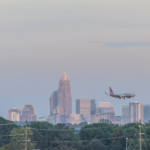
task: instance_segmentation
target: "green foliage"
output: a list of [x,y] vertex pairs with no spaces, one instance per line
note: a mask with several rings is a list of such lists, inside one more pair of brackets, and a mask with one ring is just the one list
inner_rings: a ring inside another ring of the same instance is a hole
[[[126,140],[125,142],[124,132],[122,128],[120,127],[118,127],[114,129],[113,134],[113,140],[112,145],[113,149],[117,149],[115,150],[119,149],[117,150],[122,149],[125,147]],[[116,146],[117,144],[117,148]]]
[[52,129],[54,129],[54,126],[53,125],[48,123],[49,122],[32,122],[30,126],[33,132],[33,135],[32,140],[35,141],[36,141],[36,148],[42,149],[46,149],[50,145],[49,141],[52,141],[54,136],[54,133]]
[[[55,126],[46,122],[34,122],[32,123],[31,124],[31,128],[33,131],[33,135],[32,139],[33,141],[37,141],[36,144],[36,148],[42,149],[46,150],[47,149],[57,148],[56,149],[60,147],[66,146],[70,147],[70,145],[75,145],[75,143],[71,144],[70,143],[73,139],[74,141],[76,137],[75,132],[75,130],[70,128],[63,124],[58,124]],[[71,141],[69,142],[67,141]]]
[[[139,124],[137,123],[128,124],[121,127],[121,126],[103,123],[97,123],[89,125],[84,125],[79,132],[76,132],[74,128],[71,128],[71,125],[68,126],[64,124],[59,124],[55,125],[55,126],[47,122],[32,122],[29,127],[27,131],[28,131],[28,150],[33,150],[33,148],[44,150],[126,150],[126,141],[127,143],[128,150],[136,150],[140,148],[139,141],[139,136],[140,138],[139,131],[140,131]],[[19,127],[13,124],[9,126],[0,126],[0,133],[1,137],[0,144],[0,150],[19,150],[24,149],[25,145],[25,131],[26,131],[25,127]],[[146,123],[148,124],[142,125],[142,139],[142,150],[150,150],[150,123]],[[11,123],[11,122],[4,119],[0,117],[0,124]],[[5,136],[3,135],[14,135],[12,136]]]
[[4,145],[3,147],[0,147],[0,150],[5,150],[5,149]]
[[[5,148],[8,150],[17,150],[24,149],[25,147],[25,141],[26,129],[23,127],[19,127],[21,128],[15,128],[11,131],[11,135],[12,135],[11,139],[9,143],[5,145]],[[29,150],[33,150],[33,149],[35,146],[36,145],[31,142],[31,138],[33,134],[31,130],[27,130],[28,139],[26,140],[28,140],[27,143],[27,149]]]
[[93,140],[86,142],[81,142],[78,149],[81,150],[107,150],[107,147],[100,141],[102,140],[93,139]]
[[0,118],[0,125],[1,123],[0,128],[0,147],[1,147],[6,144],[10,142],[11,137],[7,135],[10,135],[10,133],[13,128],[17,128],[17,125],[15,124],[13,124],[13,122],[7,120],[1,117]]
[[98,123],[96,124],[88,125],[82,128],[80,132],[80,136],[81,140],[87,140],[87,142],[90,140],[97,139],[102,143],[106,146],[104,147],[110,147],[111,143],[112,143],[113,135],[112,136],[114,126],[112,125],[102,123]]
[[139,124],[135,123],[132,123],[128,124],[124,126],[123,125],[124,134],[125,138],[128,138],[127,143],[128,141],[128,150],[135,150],[139,149]]

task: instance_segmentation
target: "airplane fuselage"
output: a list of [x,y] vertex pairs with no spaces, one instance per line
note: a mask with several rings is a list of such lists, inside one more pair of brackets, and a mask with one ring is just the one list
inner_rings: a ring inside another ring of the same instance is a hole
[[117,98],[121,99],[121,98],[125,99],[126,98],[131,98],[135,97],[135,94],[110,94],[111,97]]
[[118,99],[124,98],[122,99],[131,98],[135,97],[135,94],[130,93],[118,94],[114,94],[113,90],[112,90],[110,86],[109,89],[110,93],[108,94],[106,91],[105,94],[115,98],[120,98]]

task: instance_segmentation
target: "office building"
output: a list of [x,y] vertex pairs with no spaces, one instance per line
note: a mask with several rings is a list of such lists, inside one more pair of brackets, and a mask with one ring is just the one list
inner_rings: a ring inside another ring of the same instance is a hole
[[115,111],[113,109],[113,105],[109,102],[100,102],[99,104],[98,111],[99,109],[98,113],[100,116],[100,121],[104,122],[103,121],[105,122],[107,120],[110,124],[110,122],[113,123],[115,119]]
[[[70,82],[67,74],[64,72],[61,77],[59,83],[59,85],[58,90],[53,92],[50,98],[50,115],[58,114],[60,115],[56,115],[61,117],[61,118],[65,118],[64,116],[66,116],[66,118],[70,115],[71,115],[72,111],[72,104],[71,91]],[[59,119],[61,120],[63,119]]]
[[28,122],[36,121],[36,116],[35,111],[33,105],[24,105],[23,109],[22,110],[22,115],[21,119],[23,122],[30,121]]
[[101,114],[105,111],[113,111],[113,105],[109,102],[100,102],[98,107],[96,109],[96,114]]
[[121,110],[121,120],[123,125],[126,124],[128,124],[130,122],[129,111],[129,105],[122,105]]
[[150,121],[150,105],[144,105],[144,122],[146,123]]
[[70,115],[72,112],[72,104],[71,91],[70,82],[68,77],[66,73],[64,72],[59,82],[58,97],[58,105],[61,110],[63,113],[63,114]]
[[91,117],[91,115],[94,115],[96,111],[96,107],[95,100],[91,99],[79,99],[77,100],[76,101],[76,113],[78,114],[82,114],[85,120],[86,121],[90,121]]
[[144,113],[143,108],[143,104],[138,103],[140,102],[135,101],[130,103],[129,104],[129,113],[130,123],[138,123],[140,120],[143,124],[144,120],[144,116],[143,111]]
[[15,108],[11,108],[8,112],[8,120],[16,122],[20,122],[21,114],[21,112],[19,108],[13,107]]
[[56,111],[58,104],[58,90],[56,91],[54,91],[51,96],[50,99],[50,113],[51,115],[56,113]]
[[83,115],[79,114],[71,114],[68,122],[72,124],[81,124],[79,123],[84,122],[84,120]]
[[101,102],[100,101],[99,106],[101,112],[109,110],[107,111],[113,111],[113,105],[109,102]]

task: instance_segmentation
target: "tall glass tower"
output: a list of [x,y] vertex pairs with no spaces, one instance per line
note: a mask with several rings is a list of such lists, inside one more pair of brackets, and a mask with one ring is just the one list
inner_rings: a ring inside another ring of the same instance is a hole
[[58,109],[60,109],[59,112],[61,112],[63,114],[70,115],[72,112],[72,104],[71,91],[70,82],[67,74],[64,72],[61,77],[59,82],[58,95]]

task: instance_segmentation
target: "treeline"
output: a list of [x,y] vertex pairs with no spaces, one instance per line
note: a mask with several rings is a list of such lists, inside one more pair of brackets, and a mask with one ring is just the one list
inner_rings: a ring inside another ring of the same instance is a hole
[[[126,145],[129,150],[136,150],[140,148],[140,124],[128,124],[121,127],[116,125],[100,123],[93,124],[84,126],[80,131],[76,131],[75,129],[68,126],[64,124],[59,124],[55,125],[55,126],[47,122],[33,122],[27,125],[26,124],[18,125],[14,124],[14,123],[4,119],[5,118],[0,118],[0,150],[24,150],[26,144],[28,150],[38,149],[43,150],[126,150]],[[142,150],[150,150],[150,123],[141,126],[142,140]]]

